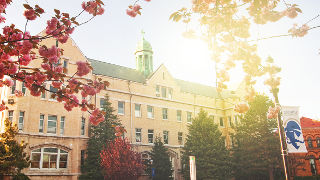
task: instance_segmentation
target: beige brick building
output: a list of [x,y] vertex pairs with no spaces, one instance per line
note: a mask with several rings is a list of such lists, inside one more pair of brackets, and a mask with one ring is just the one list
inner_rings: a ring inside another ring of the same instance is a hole
[[[58,46],[64,49],[64,55],[60,61],[68,70],[68,75],[72,76],[76,71],[76,60],[89,61],[93,68],[93,72],[85,77],[89,79],[101,78],[110,82],[110,87],[90,99],[99,107],[106,93],[108,94],[116,113],[127,131],[125,135],[135,147],[137,151],[143,152],[151,150],[155,136],[160,136],[169,149],[173,166],[175,179],[181,179],[180,152],[186,137],[188,124],[192,123],[192,118],[199,112],[201,108],[208,112],[213,121],[217,123],[226,139],[226,146],[232,146],[230,123],[237,123],[237,116],[233,110],[234,105],[239,99],[234,91],[227,91],[220,94],[216,92],[216,88],[176,79],[168,71],[163,64],[153,71],[153,51],[151,45],[142,37],[138,44],[135,54],[137,68],[133,69],[96,60],[86,58],[71,39],[65,44]],[[51,98],[49,93],[42,94],[39,98],[31,96],[22,83],[18,82],[13,88],[1,88],[1,94],[10,103],[9,110],[5,112],[3,118],[8,118],[17,123],[20,130],[19,139],[29,143],[27,150],[32,160],[31,166],[24,172],[32,179],[76,179],[80,174],[80,166],[83,160],[88,136],[88,114],[81,111],[77,108],[70,112],[66,111],[62,104]],[[12,95],[14,89],[25,91],[25,96],[18,98]],[[53,40],[47,40],[43,42],[49,47],[56,44]],[[40,67],[40,61],[35,60],[29,65],[33,67]],[[148,158],[144,152],[143,158]],[[47,83],[48,88],[52,87]]]

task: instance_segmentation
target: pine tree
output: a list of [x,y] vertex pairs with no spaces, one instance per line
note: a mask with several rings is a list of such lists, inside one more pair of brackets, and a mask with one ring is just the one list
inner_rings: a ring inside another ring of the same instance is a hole
[[[169,180],[173,179],[172,176],[172,171],[173,173],[172,166],[172,165],[170,161],[170,157],[168,151],[168,150],[163,144],[160,137],[156,137],[155,140],[154,145],[150,153],[149,152],[150,157],[151,157],[149,162],[147,164],[147,169],[146,171],[152,179],[152,180]],[[152,178],[152,169],[154,169],[154,177]]]
[[189,162],[189,156],[195,156],[196,162],[196,171],[197,179],[201,180],[206,179],[225,180],[231,178],[231,171],[230,156],[229,152],[226,148],[225,144],[225,140],[222,136],[222,134],[219,130],[217,125],[208,117],[207,113],[201,110],[198,115],[198,116],[193,119],[192,124],[188,128],[189,131],[183,151],[182,161],[183,165],[183,174],[186,179],[190,179]]
[[115,126],[119,126],[121,125],[116,115],[112,113],[115,111],[111,106],[108,95],[105,95],[105,102],[102,108],[106,112],[104,121],[100,123],[96,126],[90,126],[90,132],[89,130],[90,136],[87,144],[86,157],[84,163],[81,167],[82,174],[79,179],[86,180],[104,180],[104,173],[100,163],[101,162],[100,153],[104,148],[107,142],[107,141],[111,141],[116,138],[115,131]]
[[250,107],[249,111],[241,118],[241,122],[235,129],[235,136],[236,144],[233,149],[233,153],[234,174],[236,179],[257,179],[261,180],[266,179],[274,179],[275,177],[281,179],[282,167],[279,137],[275,131],[277,127],[277,123],[275,119],[267,119],[268,108],[274,104],[272,102],[267,96],[257,95],[253,101],[249,103]]
[[5,121],[5,132],[1,134],[0,135],[0,179],[5,175],[12,175],[14,180],[15,179],[25,180],[29,179],[27,176],[22,173],[21,172],[22,169],[29,167],[30,164],[29,157],[24,151],[27,145],[22,142],[20,143],[15,139],[18,132],[18,129],[16,125],[12,127],[12,123],[7,119]]

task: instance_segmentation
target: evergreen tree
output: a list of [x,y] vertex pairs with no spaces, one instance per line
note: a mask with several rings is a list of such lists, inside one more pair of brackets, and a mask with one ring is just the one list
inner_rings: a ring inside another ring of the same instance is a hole
[[267,96],[257,95],[253,101],[249,103],[250,107],[249,111],[241,118],[241,122],[235,129],[235,134],[236,144],[233,149],[233,159],[235,178],[238,179],[255,179],[261,180],[266,179],[281,179],[282,167],[280,146],[278,134],[275,131],[277,127],[277,123],[275,119],[267,119],[268,108],[274,104],[271,102]]
[[90,136],[87,144],[86,157],[84,163],[81,167],[82,174],[79,179],[86,180],[104,180],[104,172],[100,164],[101,161],[100,154],[106,144],[106,142],[114,140],[116,138],[115,131],[115,127],[121,125],[116,115],[112,113],[115,111],[110,104],[108,94],[105,97],[105,102],[102,108],[106,112],[104,121],[99,123],[97,126],[90,126],[90,132],[89,130]]
[[195,156],[196,162],[196,171],[197,179],[202,180],[212,179],[219,180],[224,180],[229,179],[231,175],[230,154],[225,145],[225,140],[222,136],[222,134],[219,130],[217,125],[209,118],[207,113],[201,110],[198,115],[198,116],[193,119],[192,124],[188,128],[189,131],[183,151],[182,161],[183,165],[183,174],[186,179],[190,179],[189,156]]
[[[173,179],[172,176],[172,171],[173,173],[172,166],[172,165],[170,161],[170,157],[168,151],[168,150],[163,144],[160,137],[156,137],[155,140],[154,145],[151,152],[149,153],[150,157],[151,157],[149,162],[145,165],[147,165],[147,172],[152,179],[153,180],[169,180]],[[153,179],[152,176],[152,170],[153,168],[155,173]]]
[[18,132],[18,129],[16,125],[12,127],[12,123],[7,119],[5,121],[5,132],[1,134],[0,135],[0,178],[1,180],[4,175],[13,175],[13,179],[28,180],[26,179],[30,179],[20,171],[23,169],[29,167],[30,164],[29,157],[24,151],[27,145],[22,142],[20,144],[15,138]]

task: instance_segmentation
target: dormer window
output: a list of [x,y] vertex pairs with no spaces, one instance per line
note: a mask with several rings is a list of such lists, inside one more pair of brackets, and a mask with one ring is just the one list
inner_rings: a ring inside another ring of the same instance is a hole
[[170,88],[164,86],[156,85],[156,96],[159,97],[160,97],[160,87],[161,89],[161,97],[164,98],[172,99],[173,90],[174,89]]
[[162,87],[161,90],[162,97],[165,98],[167,97],[167,88],[166,87]]

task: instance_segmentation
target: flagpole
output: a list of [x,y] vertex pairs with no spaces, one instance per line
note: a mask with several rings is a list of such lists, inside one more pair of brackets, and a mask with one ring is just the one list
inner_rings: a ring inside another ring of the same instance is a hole
[[[284,130],[282,124],[281,117],[281,113],[279,112],[277,117],[278,127],[279,138],[281,147],[281,152],[283,164],[285,175],[286,180],[289,180],[290,176],[288,165],[288,157],[287,146],[286,142],[284,138]],[[278,105],[280,106],[279,99],[278,100],[278,95],[279,89],[277,88],[273,89],[272,91],[275,101],[275,106]]]

